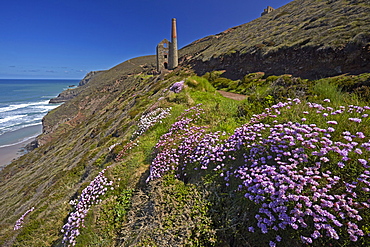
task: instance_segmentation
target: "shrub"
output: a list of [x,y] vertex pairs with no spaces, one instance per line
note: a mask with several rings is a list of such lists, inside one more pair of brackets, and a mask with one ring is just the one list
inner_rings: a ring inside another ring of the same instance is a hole
[[364,100],[369,101],[370,97],[369,98],[370,77],[370,73],[364,73],[366,74],[357,75],[353,75],[347,76],[349,75],[343,75],[335,77],[329,78],[321,79],[316,82],[318,84],[324,83],[331,84],[337,87],[337,91],[345,92],[350,93],[354,93]]
[[188,86],[197,90],[202,91],[211,92],[215,92],[215,88],[209,83],[207,79],[203,77],[193,76],[188,78],[187,78],[185,82]]
[[206,79],[213,85],[214,85],[214,81],[219,78],[220,78],[220,76],[226,71],[224,70],[220,71],[216,71],[208,72],[202,76],[202,77]]
[[318,95],[321,99],[325,99],[327,98],[331,99],[332,102],[338,103],[343,102],[344,98],[344,97],[341,91],[339,90],[337,85],[331,83],[327,80],[319,80],[313,87],[313,94],[314,94]]

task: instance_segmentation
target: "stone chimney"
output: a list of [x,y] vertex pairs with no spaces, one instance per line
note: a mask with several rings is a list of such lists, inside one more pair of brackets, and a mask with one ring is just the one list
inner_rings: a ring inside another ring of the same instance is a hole
[[177,39],[176,20],[174,17],[172,20],[172,29],[171,38],[171,42],[169,45],[169,69],[173,69],[177,67],[178,65],[178,50]]

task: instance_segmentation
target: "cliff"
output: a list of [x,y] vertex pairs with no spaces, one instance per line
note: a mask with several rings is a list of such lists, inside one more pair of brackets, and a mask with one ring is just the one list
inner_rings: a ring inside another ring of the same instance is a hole
[[64,103],[65,102],[77,96],[78,95],[80,90],[75,88],[73,89],[69,89],[64,91],[60,93],[57,97],[50,99],[49,103],[54,104]]
[[[370,225],[368,176],[370,121],[370,74],[359,74],[369,71],[369,1],[306,1],[296,0],[251,22],[199,40],[181,49],[180,67],[166,74],[156,75],[155,56],[138,57],[124,62],[108,70],[88,74],[77,88],[62,93],[65,103],[48,113],[43,120],[43,134],[38,137],[38,147],[0,171],[0,246],[180,246],[368,246]],[[221,96],[215,89],[243,92],[247,99],[237,101]],[[343,73],[350,74],[316,80],[312,79]]]
[[56,97],[51,99],[49,102],[50,103],[63,103],[70,100],[75,97],[83,90],[81,87],[82,86],[86,85],[87,83],[95,77],[99,75],[103,71],[91,71],[80,81],[77,88],[69,89],[62,92]]
[[124,92],[126,85],[126,80],[130,81],[135,77],[134,75],[147,72],[151,74],[155,67],[155,56],[144,56],[126,61],[104,72],[90,73],[83,79],[81,85],[75,89],[67,90],[60,94],[72,96],[68,100],[68,104],[64,104],[59,107],[58,110],[50,112],[43,120],[43,135],[38,137],[38,141],[41,145],[49,140],[53,134],[53,132],[61,123],[69,126],[73,126],[84,121],[87,116],[95,114],[110,102]]

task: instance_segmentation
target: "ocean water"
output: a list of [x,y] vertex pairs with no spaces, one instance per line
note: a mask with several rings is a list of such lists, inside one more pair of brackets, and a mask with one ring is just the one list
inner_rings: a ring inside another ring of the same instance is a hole
[[51,98],[56,97],[59,93],[73,85],[78,85],[79,80],[36,80],[0,79],[0,148],[15,145],[35,137],[41,133],[41,127],[40,127],[42,119],[47,113],[49,111],[60,105],[58,104],[50,104],[48,103]]

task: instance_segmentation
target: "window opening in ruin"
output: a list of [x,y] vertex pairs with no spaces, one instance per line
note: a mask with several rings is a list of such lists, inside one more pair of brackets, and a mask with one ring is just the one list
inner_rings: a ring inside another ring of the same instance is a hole
[[166,55],[165,53],[164,58],[167,58],[167,54]]
[[163,46],[165,48],[167,48],[167,43],[164,43]]
[[166,61],[164,64],[164,68],[167,69],[168,69],[168,65]]

